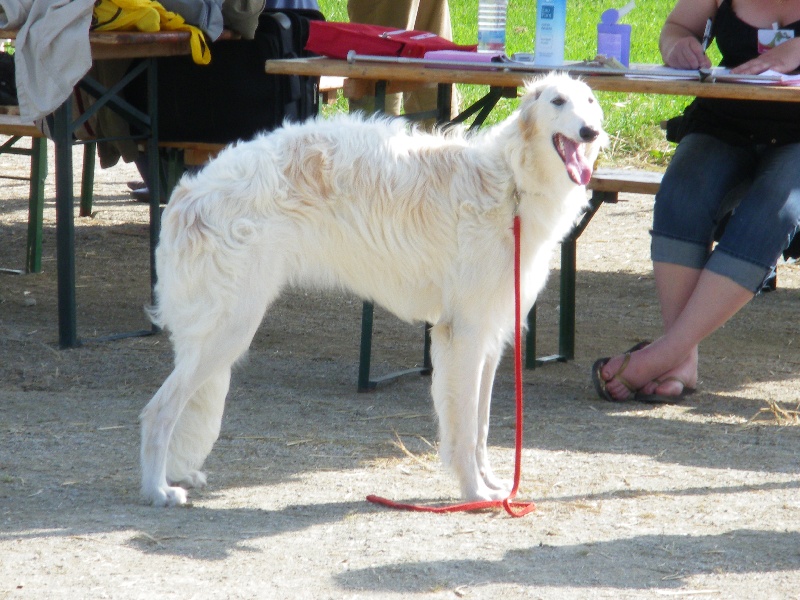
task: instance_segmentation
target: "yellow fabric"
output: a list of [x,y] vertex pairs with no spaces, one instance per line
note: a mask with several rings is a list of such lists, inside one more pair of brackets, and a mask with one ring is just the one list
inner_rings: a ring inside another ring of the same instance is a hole
[[125,30],[136,30],[146,32],[156,32],[162,30],[181,30],[190,32],[190,46],[194,63],[206,65],[211,61],[210,50],[205,40],[203,32],[197,27],[187,24],[182,16],[176,13],[166,10],[160,3],[153,0],[96,0],[94,8],[92,29],[96,31]]

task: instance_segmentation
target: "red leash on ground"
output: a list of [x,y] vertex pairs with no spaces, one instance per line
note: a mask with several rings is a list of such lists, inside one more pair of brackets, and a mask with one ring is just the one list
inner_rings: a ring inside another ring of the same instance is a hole
[[515,382],[516,404],[515,461],[513,485],[508,497],[503,500],[479,501],[443,506],[428,506],[399,503],[373,495],[367,496],[367,501],[392,508],[419,512],[444,513],[471,511],[503,507],[511,517],[522,517],[536,509],[534,502],[514,502],[520,484],[523,435],[523,402],[522,379],[521,340],[520,275],[520,222],[519,215],[514,215],[513,228],[515,245],[514,260],[515,298]]

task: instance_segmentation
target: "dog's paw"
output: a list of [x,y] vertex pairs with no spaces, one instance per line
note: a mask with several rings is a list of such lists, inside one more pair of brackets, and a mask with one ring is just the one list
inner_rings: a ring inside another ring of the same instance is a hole
[[151,491],[143,491],[142,495],[147,502],[157,507],[167,507],[184,505],[187,501],[187,496],[186,492],[183,488],[164,486]]
[[494,489],[484,485],[479,485],[474,489],[468,490],[464,490],[462,494],[464,500],[469,502],[480,501],[501,501],[507,499],[510,493],[510,488]]
[[173,481],[172,482],[186,487],[198,489],[204,487],[207,483],[207,477],[202,471],[191,471],[181,478]]
[[485,484],[489,489],[498,491],[498,492],[507,496],[512,488],[512,481],[503,479],[497,477],[492,473],[487,473],[482,475]]

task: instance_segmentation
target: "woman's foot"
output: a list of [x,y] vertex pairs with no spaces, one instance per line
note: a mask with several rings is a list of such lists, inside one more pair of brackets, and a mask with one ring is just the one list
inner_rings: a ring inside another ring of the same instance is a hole
[[647,403],[672,403],[679,402],[695,391],[698,379],[697,352],[695,351],[688,358],[675,368],[658,377],[641,388],[636,395],[636,400]]
[[[635,394],[641,395],[678,396],[686,389],[693,389],[697,382],[697,348],[693,349],[677,366],[669,363],[658,341],[632,353],[616,356],[609,359],[599,371],[599,376],[603,379],[606,392],[614,401],[623,401],[631,398]],[[620,376],[624,370],[624,377]]]
[[[598,359],[592,366],[592,379],[598,396],[608,401],[621,401],[614,397],[608,392],[606,378],[602,375],[601,371],[611,359],[610,357]],[[631,354],[645,347],[651,343],[650,341],[641,341],[636,344],[625,352],[622,364],[611,379],[620,382],[630,393],[622,401],[636,394],[637,389],[632,387],[628,381],[624,378],[623,374],[630,358]]]
[[[604,368],[611,359],[607,358],[598,359],[592,366],[592,380],[596,391],[599,397],[611,402],[623,401],[635,396],[637,389],[633,387],[625,378],[623,374],[630,360],[631,352],[626,352],[624,356],[623,363],[610,380],[606,380],[602,372]],[[628,392],[625,397],[617,398],[610,393],[608,387],[608,382],[615,382],[622,385]]]

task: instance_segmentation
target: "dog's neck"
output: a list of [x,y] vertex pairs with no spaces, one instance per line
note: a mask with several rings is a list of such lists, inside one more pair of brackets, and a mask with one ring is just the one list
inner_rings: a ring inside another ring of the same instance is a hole
[[515,184],[512,191],[513,211],[513,216],[519,216],[519,211],[521,200],[521,194],[516,184]]

